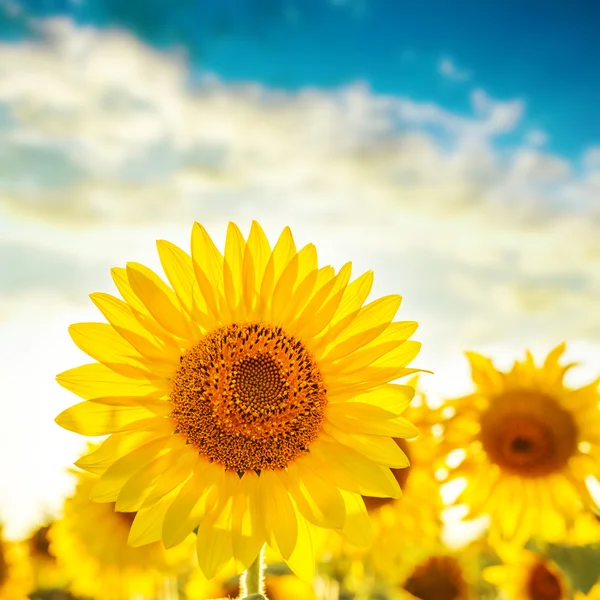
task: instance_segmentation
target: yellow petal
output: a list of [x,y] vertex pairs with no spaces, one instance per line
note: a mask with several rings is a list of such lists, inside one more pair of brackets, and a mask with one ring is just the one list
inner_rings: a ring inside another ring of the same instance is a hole
[[151,419],[155,419],[155,414],[142,406],[116,407],[85,401],[74,405],[65,410],[56,417],[55,422],[62,427],[70,431],[90,436],[103,435],[143,427]]
[[316,269],[307,274],[303,279],[301,279],[294,291],[292,297],[284,308],[280,316],[280,319],[282,323],[293,321],[306,305],[316,285],[319,271]]
[[159,398],[155,396],[106,396],[108,397],[95,398],[89,402],[116,407],[142,407],[150,411],[155,415],[162,416],[166,416],[171,412],[172,406],[168,401]]
[[391,412],[373,405],[359,402],[342,402],[327,404],[327,420],[337,428],[350,433],[382,435],[403,438],[414,438],[419,434],[418,429],[411,423],[405,419],[397,416]]
[[214,507],[214,501],[219,491],[215,486],[223,469],[199,457],[196,463],[193,475],[183,486],[166,513],[163,526],[162,538],[166,547],[170,548],[180,543],[200,524],[206,513]]
[[[408,339],[417,328],[417,323],[411,322],[399,322],[397,323],[390,323],[388,327],[372,342],[347,356],[337,360],[333,364],[336,373],[345,374],[358,371],[374,363],[402,345],[406,343]],[[415,349],[411,346],[414,342],[403,348],[406,354]]]
[[193,227],[191,244],[193,261],[205,275],[210,285],[216,291],[217,297],[223,294],[223,257],[221,253],[217,248],[208,233],[202,225],[196,222]]
[[104,363],[121,362],[140,367],[143,356],[110,325],[105,323],[77,323],[69,326],[68,331],[75,344],[84,352],[96,360]]
[[283,314],[289,303],[292,296],[298,275],[299,261],[299,254],[295,254],[285,267],[278,281],[275,282],[275,286],[270,301],[270,320],[276,323],[280,322]]
[[398,366],[393,366],[382,368],[373,365],[363,369],[359,375],[353,374],[346,377],[339,377],[335,379],[328,380],[327,386],[328,396],[331,398],[338,396],[346,398],[351,398],[370,391],[394,380],[410,375],[421,372],[430,372],[421,369]]
[[[408,385],[404,385],[389,383],[368,391],[356,396],[348,401],[352,401],[373,405],[398,415],[402,413],[407,408],[414,397],[415,393],[415,389]],[[338,398],[331,398],[329,403],[334,403]],[[343,403],[349,400],[342,400]]]
[[288,489],[284,485],[277,472],[264,470],[259,478],[257,493],[257,499],[262,509],[262,518],[270,538],[269,542],[285,559],[289,558],[295,547],[297,538],[297,520]]
[[56,379],[59,384],[75,394],[87,400],[99,397],[112,396],[142,396],[154,394],[160,389],[155,383],[141,379],[132,379],[116,373],[104,365],[97,363],[92,363],[71,369],[57,375]]
[[135,316],[131,307],[126,303],[112,296],[102,293],[94,293],[89,296],[94,303],[117,332],[145,357],[160,360],[171,358],[178,361],[178,356],[170,354],[170,348],[141,325]]
[[365,457],[361,454],[336,442],[329,442],[319,439],[311,445],[311,453],[321,464],[321,468],[325,463],[325,468],[339,487],[348,491],[367,496],[401,498],[401,490],[396,480],[389,469],[378,464]]
[[346,263],[340,270],[334,280],[334,284],[326,300],[314,315],[315,316],[310,318],[305,326],[302,330],[303,335],[309,338],[318,336],[330,323],[339,306],[342,299],[351,274],[351,263]]
[[387,328],[395,315],[401,303],[401,297],[397,295],[389,295],[374,301],[363,307],[352,321],[326,349],[323,355],[332,361],[343,357],[373,341]]
[[73,464],[84,470],[99,475],[106,471],[115,461],[137,448],[156,438],[165,438],[171,435],[175,425],[167,419],[162,419],[152,424],[152,428],[125,432],[111,435],[95,451],[83,456]]
[[337,441],[347,447],[352,448],[371,460],[390,468],[405,468],[409,466],[409,461],[407,457],[392,438],[387,436],[373,435],[350,434],[336,428],[326,423],[323,428],[332,437]]
[[373,271],[368,271],[346,286],[342,300],[335,315],[332,320],[332,325],[338,323],[361,308],[366,300],[371,290],[373,283]]
[[465,352],[471,367],[473,381],[475,385],[483,390],[493,390],[502,385],[501,374],[495,368],[490,359],[474,352]]
[[187,445],[159,456],[146,465],[144,469],[138,472],[125,482],[119,493],[116,502],[116,510],[124,512],[133,512],[150,506],[175,488],[181,485],[190,477],[194,465],[197,459],[197,452]]
[[224,292],[226,301],[232,320],[237,320],[241,317],[240,306],[242,299],[242,264],[245,247],[245,241],[238,227],[234,223],[230,222],[228,226],[226,238],[224,264],[223,270],[224,284]]
[[234,495],[232,505],[232,547],[237,569],[241,571],[247,569],[258,555],[265,541],[262,528],[258,525],[259,514],[256,499],[256,491],[258,483],[258,476],[252,472],[246,472],[241,479],[237,490]]
[[152,506],[147,508],[143,508],[137,512],[131,527],[127,543],[131,546],[136,547],[142,546],[151,543],[160,541],[165,513],[181,488],[177,487],[169,493],[161,497],[161,499]]
[[310,333],[310,328],[317,318],[318,314],[325,306],[329,298],[337,293],[341,300],[340,290],[340,286],[346,282],[349,275],[350,263],[348,263],[338,274],[331,278],[327,278],[321,286],[317,288],[306,305],[297,317],[291,326],[299,335],[303,335],[309,339],[313,337]]
[[163,453],[171,450],[184,443],[179,437],[173,435],[166,438],[159,438],[145,444],[117,460],[106,470],[96,482],[92,490],[91,498],[100,502],[115,502],[121,489],[128,479],[146,467],[154,458]]
[[297,514],[298,530],[296,545],[293,552],[286,562],[295,575],[305,582],[312,583],[314,579],[315,571],[315,557],[310,524],[299,514]]
[[232,498],[238,483],[238,476],[224,471],[220,482],[216,485],[220,486],[218,500],[205,515],[199,526],[197,534],[197,554],[199,567],[205,576],[210,579],[222,572],[233,556],[232,538],[230,525]]
[[185,340],[193,339],[188,320],[182,312],[181,307],[174,292],[165,284],[159,276],[145,266],[138,263],[127,263],[127,276],[133,291],[146,307],[154,319],[169,332]]
[[[246,303],[247,307],[254,307],[267,264],[271,255],[271,249],[267,238],[259,224],[253,220],[246,246],[244,261],[244,272],[247,278],[245,283],[244,290],[248,290],[248,295],[246,298]],[[252,265],[254,270],[252,276],[247,269]],[[252,290],[251,296],[249,293]]]
[[285,267],[296,253],[296,247],[290,227],[285,227],[280,236],[273,249],[272,256],[274,264],[274,282],[278,281]]
[[337,532],[349,543],[359,547],[367,547],[373,543],[371,525],[363,500],[360,495],[350,493],[342,490],[342,494],[346,507],[347,516],[345,526]]
[[338,489],[332,482],[320,477],[316,469],[311,469],[309,459],[295,461],[288,466],[291,487],[294,500],[302,516],[318,526],[326,528],[339,528],[343,526],[345,519],[345,506],[341,495]]
[[166,241],[158,240],[157,245],[162,267],[182,306],[204,332],[212,330],[215,322],[207,315],[207,306],[201,294],[196,278],[191,257],[177,246]]

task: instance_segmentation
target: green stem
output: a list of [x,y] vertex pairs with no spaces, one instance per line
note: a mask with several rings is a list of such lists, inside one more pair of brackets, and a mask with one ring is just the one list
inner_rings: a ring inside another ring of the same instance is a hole
[[264,583],[264,575],[265,567],[263,557],[263,551],[262,548],[258,555],[254,561],[240,577],[240,598],[246,598],[256,594],[264,596],[265,592]]

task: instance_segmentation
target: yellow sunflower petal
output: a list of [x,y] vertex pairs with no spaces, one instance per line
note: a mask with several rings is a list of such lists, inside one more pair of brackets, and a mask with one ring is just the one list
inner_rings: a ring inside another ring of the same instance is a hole
[[197,459],[197,453],[187,445],[165,454],[160,455],[152,460],[141,470],[128,479],[119,492],[116,501],[116,510],[124,512],[133,512],[152,505],[162,497],[170,492],[188,479],[192,472],[193,467]]
[[171,358],[178,359],[178,351],[174,357],[171,349],[144,327],[136,318],[131,307],[126,303],[108,294],[100,293],[94,293],[89,296],[94,303],[117,332],[145,357],[157,360],[165,360]]
[[115,502],[120,491],[128,479],[146,467],[156,456],[183,444],[182,440],[172,437],[155,439],[132,451],[117,460],[103,473],[95,484],[92,491],[92,499],[102,502]]
[[297,515],[298,527],[298,534],[295,548],[290,557],[288,558],[287,563],[296,576],[305,581],[311,583],[313,582],[315,573],[315,555],[311,533],[311,528],[308,522],[301,518],[301,515]]
[[327,418],[330,423],[341,430],[352,433],[383,435],[402,438],[415,438],[418,434],[418,429],[406,419],[397,416],[391,412],[373,405],[359,402],[331,403],[327,408]]
[[366,457],[382,465],[392,468],[404,468],[409,466],[409,459],[391,437],[376,435],[350,434],[331,426],[326,423],[323,430],[340,443],[359,452]]
[[[173,244],[164,240],[158,240],[157,247],[162,267],[182,306],[197,324],[204,333],[214,327],[214,321],[208,316],[206,303],[203,298],[195,276],[192,260],[188,254]],[[193,329],[194,333],[198,330]]]
[[294,549],[297,539],[297,522],[296,515],[287,490],[277,473],[273,471],[263,471],[259,479],[257,493],[257,498],[262,510],[261,517],[265,526],[267,534],[270,538],[270,543],[286,560],[290,556]]
[[264,543],[263,532],[258,522],[259,516],[256,495],[258,483],[257,473],[245,473],[240,482],[232,501],[232,549],[237,568],[241,571],[247,569],[259,554]]
[[104,365],[97,363],[92,363],[65,371],[55,377],[58,383],[75,394],[87,400],[97,397],[112,396],[142,396],[149,395],[160,389],[155,383],[138,379],[133,379],[116,373]]
[[362,547],[367,547],[373,542],[371,525],[362,496],[342,490],[341,491],[346,507],[346,520],[343,528],[339,529],[338,532],[347,542],[355,546]]
[[202,520],[207,511],[211,509],[213,505],[214,494],[210,494],[221,475],[221,469],[199,457],[192,476],[183,486],[166,512],[163,527],[162,538],[166,547],[170,548],[182,542]]
[[188,320],[182,313],[180,304],[175,294],[153,271],[138,263],[127,263],[127,276],[134,293],[141,300],[155,320],[169,332],[183,339],[188,339],[192,336]]
[[75,462],[75,465],[82,469],[91,473],[101,474],[118,459],[135,449],[156,438],[165,438],[171,435],[173,428],[173,424],[166,420],[154,422],[150,428],[150,426],[140,430],[129,431],[122,433],[113,434],[106,439],[97,449],[90,453],[83,456]]
[[401,297],[397,295],[390,295],[376,300],[362,308],[346,329],[331,343],[329,348],[323,353],[323,358],[334,360],[344,357],[376,339],[388,326],[397,312],[401,302]]
[[230,222],[228,226],[226,239],[225,250],[223,274],[224,280],[224,292],[225,298],[232,320],[238,320],[240,313],[240,305],[243,297],[242,286],[243,281],[242,272],[242,265],[246,243],[239,229],[235,224]]
[[57,424],[68,430],[89,436],[104,435],[141,427],[155,417],[154,413],[141,406],[117,407],[85,401],[70,407],[58,415],[55,420]]
[[345,520],[345,505],[340,492],[334,484],[318,475],[318,469],[311,469],[308,461],[297,461],[288,467],[293,496],[300,513],[311,522],[320,527],[337,528],[343,527]]
[[335,442],[327,442],[320,438],[311,448],[311,453],[321,463],[319,468],[328,473],[340,488],[355,493],[367,496],[401,498],[401,491],[399,485],[389,469],[378,464],[352,449]]
[[135,516],[129,533],[128,544],[134,547],[143,546],[150,543],[161,541],[162,528],[165,514],[180,488],[176,488],[169,493],[161,497],[155,504],[150,507],[138,510]]

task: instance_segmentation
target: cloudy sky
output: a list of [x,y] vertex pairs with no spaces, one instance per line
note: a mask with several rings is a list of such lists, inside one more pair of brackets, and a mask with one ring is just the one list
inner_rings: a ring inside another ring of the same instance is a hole
[[53,417],[75,400],[54,382],[55,373],[87,361],[67,337],[69,323],[100,319],[87,296],[92,291],[113,291],[108,269],[132,260],[158,267],[154,241],[162,237],[188,248],[192,221],[199,220],[222,244],[227,222],[234,219],[246,232],[252,219],[261,221],[272,240],[289,224],[300,243],[315,242],[324,263],[354,262],[355,273],[375,269],[375,294],[400,293],[405,297],[399,316],[422,323],[416,336],[424,345],[416,365],[435,371],[422,384],[436,398],[458,394],[470,388],[463,350],[472,349],[492,355],[502,367],[531,347],[540,358],[562,339],[569,342],[568,358],[582,362],[572,381],[582,383],[600,371],[600,97],[596,73],[600,42],[593,30],[600,17],[600,5],[593,1],[457,2],[446,16],[438,0],[407,8],[389,0],[247,0],[123,2],[119,0],[0,0],[0,390],[4,415],[0,420],[0,515],[11,535],[19,535],[56,508],[72,484],[65,470],[84,446],[84,440],[55,426]]

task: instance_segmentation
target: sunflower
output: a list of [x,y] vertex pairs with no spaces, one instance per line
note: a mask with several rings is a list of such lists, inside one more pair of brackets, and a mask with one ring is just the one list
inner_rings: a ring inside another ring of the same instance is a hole
[[[399,572],[402,576],[398,583],[397,594],[401,600],[476,600],[479,596],[477,592],[477,586],[479,575],[479,569],[477,555],[474,548],[467,547],[459,552],[452,551],[439,544],[437,548],[429,548],[426,553],[415,553],[412,558],[408,556],[404,565],[400,568]],[[414,560],[416,556],[420,556],[418,560]]]
[[482,574],[483,578],[497,586],[504,600],[569,600],[572,596],[572,591],[567,577],[554,562],[541,555],[529,550],[522,549],[517,552],[500,552],[504,559],[506,564],[487,567]]
[[27,559],[25,547],[21,544],[4,540],[1,524],[0,526],[0,600],[27,600],[29,594],[33,589],[34,585],[30,568]]
[[36,528],[27,539],[26,543],[29,555],[29,559],[32,567],[33,575],[37,589],[55,589],[63,587],[67,582],[66,574],[58,567],[56,558],[50,548],[50,543],[49,534],[52,524],[51,522]]
[[89,496],[97,477],[83,472],[77,472],[78,481],[73,495],[66,499],[62,518],[54,523],[47,534],[50,542],[49,550],[56,558],[58,566],[68,577],[71,590],[78,595],[93,597],[97,600],[118,600],[127,599],[135,595],[143,597],[153,597],[168,584],[167,579],[175,575],[188,564],[193,552],[193,540],[189,539],[179,548],[167,552],[159,542],[135,548],[126,544],[134,514],[114,512],[114,504],[91,502]]
[[524,362],[517,361],[509,372],[498,371],[489,359],[474,353],[468,353],[476,390],[473,394],[450,402],[455,414],[448,420],[444,440],[449,449],[463,448],[467,457],[451,474],[451,479],[466,477],[467,485],[456,501],[469,506],[469,516],[489,515],[492,536],[498,535],[501,539],[522,542],[529,536],[539,536],[551,540],[563,539],[583,510],[596,506],[585,482],[588,476],[598,477],[600,473],[600,420],[598,380],[578,389],[571,389],[563,383],[564,374],[572,365],[563,366],[558,362],[566,347],[562,344],[550,352],[542,366],[537,366],[529,352]]
[[370,543],[369,519],[361,496],[398,497],[402,491],[389,469],[407,466],[407,458],[392,438],[416,437],[417,429],[400,414],[412,399],[413,388],[390,382],[416,371],[407,367],[421,347],[408,339],[418,327],[415,322],[392,322],[401,302],[400,296],[389,295],[363,306],[373,284],[371,271],[350,282],[352,264],[346,263],[336,274],[331,266],[318,268],[316,248],[310,243],[297,251],[290,229],[285,228],[272,250],[261,227],[254,222],[246,241],[235,224],[229,224],[223,256],[200,223],[194,224],[190,256],[169,242],[158,241],[158,251],[170,288],[153,271],[135,262],[112,272],[123,300],[99,292],[90,296],[109,323],[80,323],[69,328],[75,343],[97,361],[65,372],[56,377],[59,383],[85,400],[60,413],[56,421],[67,429],[86,435],[112,434],[99,449],[75,464],[101,476],[91,492],[93,500],[115,503],[118,511],[137,511],[128,541],[135,546],[162,539],[168,548],[176,545],[198,526],[198,564],[208,578],[218,575],[232,560],[238,572],[249,567],[265,542],[277,551],[296,573],[311,579],[314,567],[310,530],[314,527],[334,529],[354,544]]

